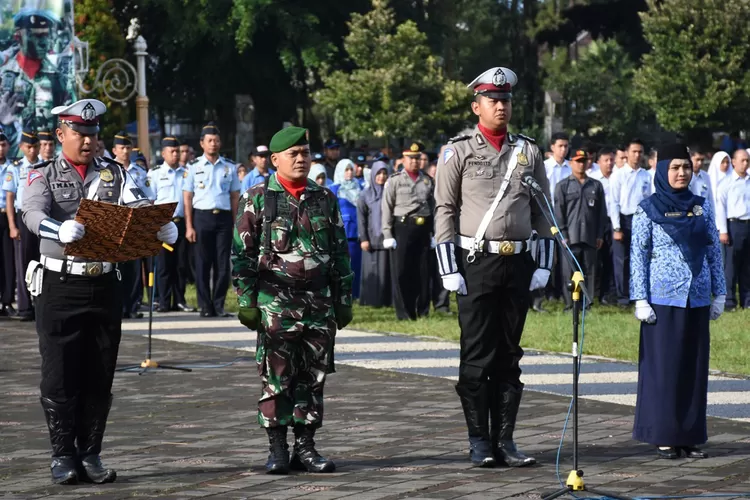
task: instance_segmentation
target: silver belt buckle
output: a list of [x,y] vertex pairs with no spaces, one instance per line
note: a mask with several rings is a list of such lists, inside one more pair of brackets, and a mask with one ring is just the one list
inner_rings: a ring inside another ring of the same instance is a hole
[[96,277],[101,275],[103,271],[103,267],[101,263],[97,262],[90,262],[92,263],[87,262],[85,265],[85,275],[91,277]]

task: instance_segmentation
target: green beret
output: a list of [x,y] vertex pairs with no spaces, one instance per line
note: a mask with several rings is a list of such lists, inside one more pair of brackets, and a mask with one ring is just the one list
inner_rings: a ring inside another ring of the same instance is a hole
[[300,127],[287,127],[276,133],[272,138],[269,145],[269,148],[272,153],[278,153],[286,150],[294,146],[308,144],[307,135],[308,130]]

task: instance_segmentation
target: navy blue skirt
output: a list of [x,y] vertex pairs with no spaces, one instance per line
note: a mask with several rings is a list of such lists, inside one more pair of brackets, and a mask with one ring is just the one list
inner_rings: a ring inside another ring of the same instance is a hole
[[657,318],[656,324],[641,323],[640,338],[638,390],[633,435],[633,439],[659,446],[694,446],[707,442],[706,416],[710,344],[709,325],[710,307],[682,308],[668,306],[652,305]]

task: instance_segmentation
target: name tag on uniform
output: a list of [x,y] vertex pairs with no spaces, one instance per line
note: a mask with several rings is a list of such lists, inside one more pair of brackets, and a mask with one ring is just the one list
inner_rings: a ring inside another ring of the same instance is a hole
[[668,212],[664,214],[666,218],[667,217],[681,217],[685,215],[685,212]]
[[595,205],[595,199],[589,199],[588,202],[588,206],[590,207],[594,207]]
[[51,190],[63,189],[67,188],[71,188],[76,187],[74,183],[69,181],[67,182],[57,181],[55,182],[51,182],[50,185]]

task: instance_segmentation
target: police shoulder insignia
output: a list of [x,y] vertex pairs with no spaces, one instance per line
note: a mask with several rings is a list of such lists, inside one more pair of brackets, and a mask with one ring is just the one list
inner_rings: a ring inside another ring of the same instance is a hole
[[516,136],[520,138],[524,139],[532,143],[536,143],[536,140],[532,138],[519,133],[517,133]]
[[42,177],[42,173],[37,170],[31,170],[29,173],[27,183],[29,186],[37,179]]
[[221,157],[222,159],[223,160],[232,165],[235,165],[235,163],[234,161],[230,159],[225,157]]
[[150,180],[147,178],[145,181],[145,185],[146,187],[150,187]]
[[186,169],[183,173],[183,178],[187,178],[189,174],[187,170]]
[[522,150],[521,152],[519,152],[517,156],[518,164],[522,166],[527,166],[529,165],[529,161],[526,155]]
[[13,176],[12,173],[8,173],[5,178],[5,180],[9,182],[13,180]]
[[444,165],[446,163],[455,156],[455,150],[451,148],[446,148],[443,152],[443,161]]
[[19,166],[21,163],[21,159],[17,159],[13,161],[13,165],[15,166]]
[[104,168],[99,172],[100,176],[100,179],[105,182],[111,182],[114,180],[114,176],[112,172],[109,168]]
[[188,165],[192,165],[198,163],[199,159],[200,158],[196,158],[194,159],[188,163]]
[[468,135],[459,135],[449,139],[448,144],[451,144],[469,139],[472,136]]

